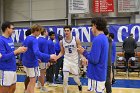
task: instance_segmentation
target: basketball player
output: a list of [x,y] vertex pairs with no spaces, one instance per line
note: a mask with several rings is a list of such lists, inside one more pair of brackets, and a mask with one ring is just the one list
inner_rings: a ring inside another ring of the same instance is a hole
[[[92,43],[92,47],[90,53],[86,53],[88,52],[83,48],[82,47],[78,48],[78,51],[84,55],[88,60],[88,62],[87,77],[88,77],[94,81],[94,91],[97,93],[104,93],[105,84],[107,71],[107,67],[108,55],[108,51],[109,45],[107,37],[104,34],[104,30],[106,29],[107,23],[105,19],[101,17],[95,17],[97,18],[93,18],[91,24],[92,22],[92,32],[95,37],[93,38]],[[87,64],[86,62],[85,64]]]
[[12,23],[10,22],[4,22],[1,27],[2,31],[2,36],[0,36],[0,93],[14,93],[16,88],[16,82],[17,78],[16,71],[16,60],[15,56],[21,53],[22,53],[26,52],[27,48],[25,47],[19,47],[18,49],[14,50],[14,43],[11,37],[12,34],[14,30],[14,27]]
[[39,25],[36,24],[32,26],[31,29],[31,35],[26,38],[23,43],[24,46],[28,47],[28,50],[24,53],[23,54],[22,59],[22,63],[24,66],[26,74],[30,78],[29,83],[27,87],[27,91],[25,92],[30,93],[34,93],[35,81],[37,80],[34,78],[40,76],[39,66],[38,62],[38,58],[43,58],[43,59],[48,61],[49,60],[54,60],[55,62],[56,58],[56,55],[52,54],[53,55],[50,55],[43,53],[40,52],[38,46],[38,40],[35,38],[37,37],[41,34],[42,30],[42,27]]
[[78,69],[79,71],[78,62],[78,56],[77,47],[78,47],[82,46],[80,44],[80,40],[77,38],[71,35],[72,34],[71,32],[72,28],[69,26],[65,26],[64,28],[65,38],[63,38],[60,42],[61,51],[60,52],[57,59],[58,59],[64,55],[63,71],[64,78],[63,83],[64,93],[68,93],[67,92],[68,81],[69,73],[72,73],[74,75],[74,79],[75,81],[78,85],[79,91],[82,91],[82,86],[79,78],[79,74]]
[[[42,92],[48,92],[48,91],[44,86],[45,80],[46,68],[46,64],[48,61],[42,58],[40,58],[41,62],[39,63],[40,71],[40,75],[38,79],[39,81],[37,83],[37,87],[41,89],[39,90]],[[38,38],[38,43],[40,52],[47,54],[48,54],[48,41],[46,37],[48,36],[48,33],[44,27],[43,30]]]

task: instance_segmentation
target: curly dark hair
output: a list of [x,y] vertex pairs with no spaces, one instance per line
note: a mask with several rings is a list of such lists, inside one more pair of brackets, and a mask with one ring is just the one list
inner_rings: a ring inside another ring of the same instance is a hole
[[94,18],[93,18],[91,22],[93,26],[94,25],[95,25],[97,29],[104,32],[105,28],[106,30],[107,23],[106,19],[102,17],[96,17]]

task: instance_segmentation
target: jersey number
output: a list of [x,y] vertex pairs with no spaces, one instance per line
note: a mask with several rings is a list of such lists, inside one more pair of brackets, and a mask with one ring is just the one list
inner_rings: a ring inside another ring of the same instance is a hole
[[72,49],[70,48],[68,48],[69,53],[72,53]]

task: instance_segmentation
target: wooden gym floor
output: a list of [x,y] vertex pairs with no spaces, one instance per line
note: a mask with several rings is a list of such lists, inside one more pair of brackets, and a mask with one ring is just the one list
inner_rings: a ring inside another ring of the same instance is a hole
[[[115,76],[118,81],[115,83],[118,83],[114,86],[113,84],[112,93],[140,93],[140,77],[137,77],[139,76],[135,73],[131,73],[129,77],[127,78],[125,73],[120,73]],[[51,90],[47,93],[63,93],[63,91],[62,84],[60,84],[56,87],[54,87],[44,86],[47,87],[48,90]],[[14,93],[24,93],[24,83],[19,80],[21,79],[18,79],[19,83],[18,81],[16,87],[16,92]],[[75,85],[69,85],[68,89],[68,93],[79,93],[78,90],[77,86]],[[87,85],[83,85],[83,89],[82,93],[95,93],[93,92],[88,92],[87,89]],[[35,93],[40,93],[40,90],[35,88]],[[131,82],[129,85],[129,81]],[[125,84],[126,83],[128,84]]]

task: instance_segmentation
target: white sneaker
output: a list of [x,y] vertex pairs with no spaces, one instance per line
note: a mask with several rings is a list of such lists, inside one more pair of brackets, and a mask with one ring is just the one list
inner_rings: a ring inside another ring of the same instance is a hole
[[40,92],[49,92],[49,90],[45,87],[41,87]]
[[41,87],[41,83],[38,81],[37,80],[36,87],[36,88],[40,89]]
[[50,83],[49,86],[52,87],[57,87],[57,85],[53,83]]
[[49,85],[49,82],[45,82],[44,86],[45,84],[46,86]]

